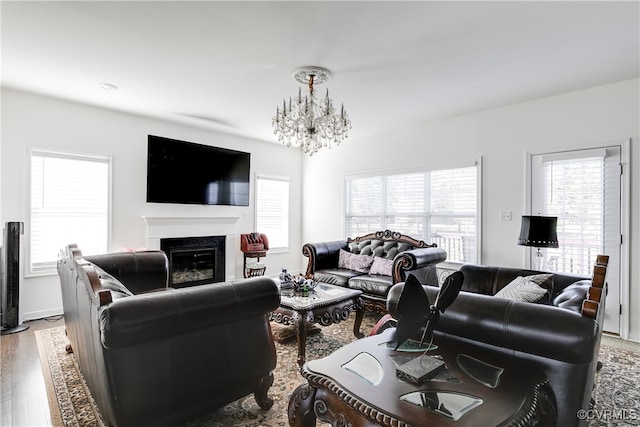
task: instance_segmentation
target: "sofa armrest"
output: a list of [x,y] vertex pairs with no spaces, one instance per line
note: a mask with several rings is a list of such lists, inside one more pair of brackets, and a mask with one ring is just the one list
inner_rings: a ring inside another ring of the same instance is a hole
[[433,277],[433,267],[437,264],[446,260],[447,254],[445,250],[435,247],[421,248],[409,250],[400,253],[394,257],[392,275],[393,273],[393,283],[403,282],[407,277],[407,273],[414,274],[420,283],[437,284],[437,273],[435,278]]
[[[441,315],[434,329],[443,333],[511,350],[575,364],[589,363],[594,356],[593,350],[598,340],[600,326],[598,322],[574,312],[557,307],[527,303],[462,291],[454,302]],[[397,318],[397,304],[404,283],[399,283],[392,287],[387,298],[387,307],[390,314]],[[424,286],[430,301],[434,303],[439,289],[432,286]]]
[[221,325],[239,319],[262,315],[269,313],[279,307],[280,297],[276,282],[271,278],[263,276],[244,280],[234,283],[217,283],[153,293],[135,295],[117,300],[100,308],[99,316],[101,340],[105,348],[118,348],[138,343],[172,336],[201,329],[213,325]]
[[86,256],[83,258],[98,267],[98,273],[102,270],[120,281],[133,295],[163,288],[167,288],[168,284],[168,260],[164,252],[157,250],[151,250],[149,251],[123,252],[110,253],[101,255]]
[[337,268],[340,248],[346,250],[348,244],[346,240],[342,240],[340,241],[336,241],[316,243],[308,243],[303,246],[302,251],[303,255],[308,258],[307,268],[305,273],[305,277],[312,277],[315,271],[323,269]]

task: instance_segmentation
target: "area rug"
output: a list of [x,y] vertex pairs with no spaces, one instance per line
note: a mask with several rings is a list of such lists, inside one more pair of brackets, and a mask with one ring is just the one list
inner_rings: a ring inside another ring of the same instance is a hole
[[[83,427],[105,425],[87,388],[74,356],[66,353],[64,348],[67,342],[63,326],[35,332],[49,397],[53,425],[64,427],[76,426]],[[640,393],[638,386],[640,375],[640,354],[624,349],[603,345],[600,354],[603,367],[599,374],[596,389],[596,404],[595,409],[578,415],[587,420],[589,427],[622,426],[640,426]],[[289,397],[293,391],[303,380],[298,369],[296,340],[276,342],[278,361],[274,375],[275,381],[268,394],[275,402],[269,411],[260,410],[252,395],[243,398],[188,423],[184,427],[221,427],[236,426],[259,427],[288,427],[287,410]],[[352,332],[353,319],[340,324],[321,328],[320,332],[307,338],[307,360],[325,357],[343,345],[355,340]],[[361,330],[366,334],[374,327],[377,317],[365,316]]]
[[[272,333],[275,341],[279,343],[284,343],[288,341],[296,338],[296,331],[294,326],[283,325],[273,322],[271,323]],[[306,335],[308,337],[315,334],[320,333],[321,329],[317,325],[312,325],[307,328]]]
[[[52,415],[53,426],[69,427],[73,426],[88,427],[105,425],[85,383],[74,355],[66,353],[65,347],[68,343],[63,326],[36,331],[35,332]],[[274,332],[281,342],[276,341],[277,359],[277,366],[274,372],[274,383],[269,392],[269,396],[275,401],[273,407],[267,411],[260,409],[251,394],[186,424],[185,427],[221,427],[236,426],[267,427],[288,426],[287,411],[289,398],[294,389],[304,381],[299,372],[297,361],[297,344],[295,339],[290,339],[288,330],[272,322]],[[307,338],[306,355],[307,361],[328,356],[337,349],[356,339],[353,334],[353,315],[348,321],[326,327],[313,328]],[[362,333],[369,334],[379,317],[365,316],[361,328]]]
[[48,400],[53,426],[76,427],[105,426],[80,370],[75,358],[66,352],[65,347],[69,342],[66,337],[64,326],[34,331],[46,387]]

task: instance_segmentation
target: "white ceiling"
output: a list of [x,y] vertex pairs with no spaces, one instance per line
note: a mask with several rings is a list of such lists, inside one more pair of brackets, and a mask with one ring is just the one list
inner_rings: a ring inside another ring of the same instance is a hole
[[[640,60],[639,1],[497,2],[424,1],[420,2],[268,2],[153,2],[1,2],[2,34],[2,85],[124,111],[177,120],[267,141],[275,141],[270,121],[282,99],[297,94],[298,83],[292,79],[292,70],[305,65],[323,66],[333,71],[333,79],[318,89],[322,94],[327,86],[335,103],[344,102],[353,123],[351,138],[359,138],[413,121],[427,121],[497,107],[638,77]],[[108,92],[99,88],[100,81],[115,84],[120,90]]]

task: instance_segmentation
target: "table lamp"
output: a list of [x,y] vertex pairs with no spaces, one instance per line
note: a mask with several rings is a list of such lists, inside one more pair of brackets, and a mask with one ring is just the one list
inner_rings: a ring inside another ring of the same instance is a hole
[[557,217],[547,216],[522,216],[522,221],[520,233],[518,240],[518,245],[525,246],[536,247],[536,269],[540,271],[543,265],[543,255],[540,248],[544,247],[549,248],[558,248],[557,227]]

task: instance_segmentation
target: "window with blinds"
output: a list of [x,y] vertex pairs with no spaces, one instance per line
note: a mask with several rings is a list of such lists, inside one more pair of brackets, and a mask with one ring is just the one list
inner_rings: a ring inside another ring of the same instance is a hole
[[[595,149],[578,152],[556,153],[532,156],[534,172],[541,171],[534,175],[533,212],[559,217],[557,231],[560,248],[547,248],[545,256],[548,270],[589,275],[594,261],[597,255],[605,252],[607,234],[611,234],[613,241],[620,233],[615,231],[618,224],[617,214],[607,212],[607,206],[618,206],[614,199],[609,203],[607,198],[617,197],[618,192],[607,190],[619,181],[619,157],[607,154],[606,149]],[[614,230],[610,233],[606,232],[609,225]]]
[[85,255],[108,252],[108,244],[110,215],[109,206],[110,182],[110,159],[32,151],[31,157],[30,229],[29,273],[33,274],[48,274],[55,273],[58,253],[66,244],[75,243],[80,247]]
[[356,236],[387,229],[399,232],[430,243],[435,243],[448,252],[447,262],[478,262],[478,249],[479,242],[478,221],[479,165],[472,166],[441,170],[425,171],[403,174],[392,174],[376,176],[350,176],[346,181],[345,232],[347,236]]
[[289,243],[289,179],[285,177],[256,176],[256,231],[264,234],[268,237],[269,241],[270,250],[279,249],[283,250],[288,249]]

